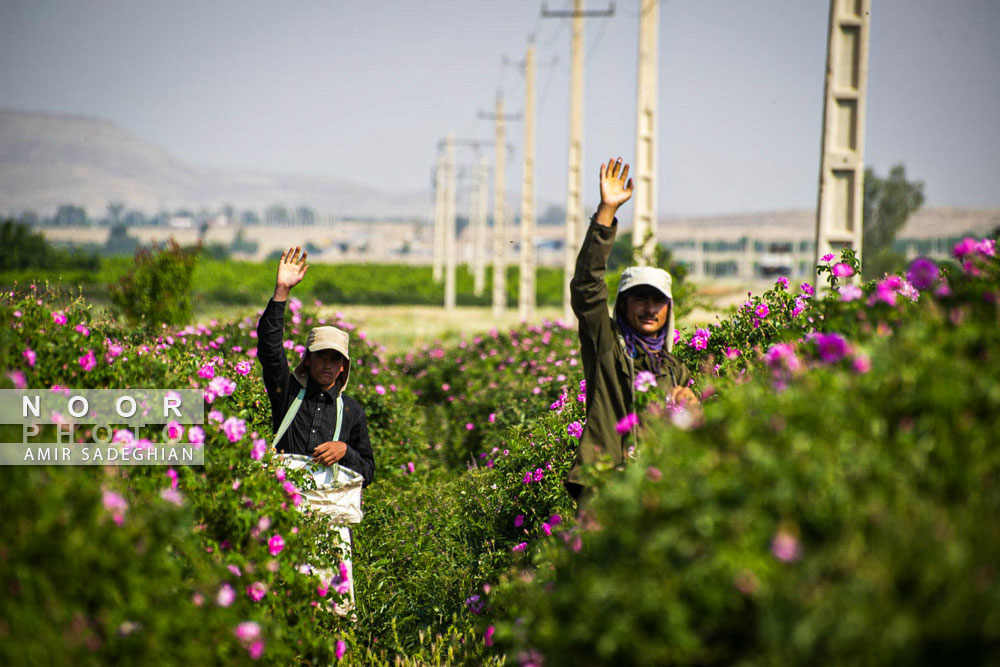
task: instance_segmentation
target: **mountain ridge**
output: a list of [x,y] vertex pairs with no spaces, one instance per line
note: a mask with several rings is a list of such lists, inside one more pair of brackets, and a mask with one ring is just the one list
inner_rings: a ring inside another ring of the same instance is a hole
[[103,215],[108,201],[121,201],[129,208],[151,212],[181,208],[220,207],[228,203],[240,207],[261,210],[274,202],[293,207],[304,205],[345,216],[428,217],[432,205],[426,192],[386,192],[363,185],[317,175],[282,174],[250,169],[236,170],[190,165],[171,155],[168,151],[135,135],[109,120],[94,116],[0,109],[0,210],[14,215],[26,209],[50,216],[62,203],[82,206],[92,215]]

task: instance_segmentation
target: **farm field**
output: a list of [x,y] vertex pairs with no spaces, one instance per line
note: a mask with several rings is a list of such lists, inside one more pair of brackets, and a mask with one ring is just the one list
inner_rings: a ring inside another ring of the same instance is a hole
[[[101,318],[85,299],[21,287],[0,297],[0,387],[171,387],[203,390],[209,417],[203,425],[174,425],[205,450],[205,466],[36,466],[0,468],[0,582],[8,593],[0,610],[0,664],[552,665],[609,664],[991,664],[1000,659],[1000,523],[1000,454],[994,436],[1000,429],[1000,264],[993,240],[966,240],[950,262],[915,261],[905,274],[854,285],[847,278],[859,268],[849,253],[820,267],[829,289],[779,280],[710,324],[682,323],[673,351],[694,374],[701,411],[670,404],[656,386],[635,387],[639,429],[633,460],[620,471],[597,465],[585,523],[562,485],[575,451],[587,400],[575,330],[554,322],[481,328],[486,309],[461,309],[446,317],[436,308],[328,305],[308,296],[290,300],[285,319],[289,363],[296,363],[309,327],[331,323],[352,331],[350,395],[364,406],[376,458],[375,482],[364,491],[365,518],[354,530],[355,621],[333,614],[329,603],[344,601],[343,552],[320,517],[296,510],[310,481],[282,465],[267,448],[273,432],[253,339],[257,308],[238,304],[196,324],[146,330]],[[155,426],[138,434],[116,430],[115,440],[139,450],[164,441]]]

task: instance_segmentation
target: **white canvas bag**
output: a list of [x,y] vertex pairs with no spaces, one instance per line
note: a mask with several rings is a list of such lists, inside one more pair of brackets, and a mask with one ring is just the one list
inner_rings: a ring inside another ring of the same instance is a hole
[[[304,501],[299,510],[310,510],[326,515],[333,530],[338,533],[343,552],[342,558],[346,567],[349,585],[348,600],[344,605],[334,604],[330,607],[331,611],[340,616],[346,616],[354,610],[355,592],[353,573],[353,538],[349,525],[359,523],[363,517],[361,506],[363,476],[336,463],[331,466],[322,466],[314,463],[309,456],[293,454],[280,454],[279,457],[285,467],[292,470],[303,469],[313,477],[315,489],[301,491]],[[272,447],[276,449],[277,444],[290,425],[302,404],[306,388],[301,388],[288,410],[272,442]],[[313,572],[329,585],[340,574],[336,570],[324,567],[315,567]],[[331,440],[339,440],[342,423],[343,401],[339,395],[336,400],[337,416],[335,430]]]
[[[364,479],[362,475],[336,463],[330,466],[322,466],[314,463],[310,456],[296,454],[281,454],[280,457],[286,468],[293,470],[303,469],[312,476],[315,483],[315,489],[301,491],[309,509],[328,516],[331,524],[343,525],[360,523],[363,517],[361,506],[362,490]],[[305,391],[303,387],[291,404],[272,442],[272,447],[275,447],[290,425],[301,406]],[[343,400],[339,395],[336,400],[337,414],[335,432],[330,440],[339,441],[343,415]]]

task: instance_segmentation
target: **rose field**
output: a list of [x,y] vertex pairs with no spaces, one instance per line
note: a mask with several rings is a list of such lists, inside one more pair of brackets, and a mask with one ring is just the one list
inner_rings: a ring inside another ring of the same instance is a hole
[[[904,274],[861,283],[853,254],[823,258],[820,286],[779,281],[704,328],[680,326],[673,350],[692,371],[702,406],[691,410],[666,402],[661,388],[640,375],[635,388],[640,436],[623,471],[604,466],[590,472],[596,490],[582,519],[563,486],[585,417],[585,390],[575,327],[547,321],[391,354],[352,324],[349,306],[292,298],[285,315],[289,364],[298,362],[309,327],[324,322],[352,331],[349,394],[365,407],[377,467],[354,538],[355,617],[334,614],[349,589],[340,546],[319,517],[300,510],[306,477],[283,469],[271,450],[270,409],[255,354],[257,313],[201,325],[138,327],[119,324],[80,296],[23,281],[0,297],[0,388],[168,388],[205,390],[207,420],[198,426],[169,425],[177,435],[204,448],[205,466],[7,466],[0,469],[0,665],[211,664],[342,665],[1000,665],[1000,260],[993,240],[965,239],[945,264],[918,257]],[[138,437],[122,429],[114,439],[137,449],[164,440],[159,427]],[[20,442],[21,426],[5,426],[5,442]]]

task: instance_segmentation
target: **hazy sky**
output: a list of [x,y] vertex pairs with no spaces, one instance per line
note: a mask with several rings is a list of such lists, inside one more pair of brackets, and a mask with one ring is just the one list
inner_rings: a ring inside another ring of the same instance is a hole
[[[326,0],[322,2],[82,1],[0,0],[0,107],[25,110],[87,114],[107,118],[187,162],[206,165],[328,175],[393,190],[427,190],[437,140],[450,131],[462,138],[493,139],[493,123],[475,118],[477,110],[493,111],[498,86],[503,88],[507,112],[521,111],[524,85],[519,70],[501,66],[501,56],[520,62],[530,32],[536,35],[539,63],[559,63],[538,71],[537,169],[539,201],[565,202],[568,96],[569,29],[567,19],[539,19],[541,3],[535,0]],[[828,0],[663,0],[660,10],[660,214],[693,214],[814,207],[817,187],[828,9]],[[882,174],[895,162],[904,162],[910,177],[925,180],[929,206],[1000,206],[1000,0],[873,0],[865,162]],[[586,20],[585,199],[588,209],[596,203],[597,165],[609,156],[634,154],[637,0],[619,0],[614,18]],[[523,133],[521,123],[510,123],[507,134],[517,149],[508,159],[507,184],[519,190]],[[607,7],[601,0],[585,0],[588,10]],[[460,162],[472,162],[472,151],[461,149]],[[568,0],[550,0],[550,8],[563,9]]]

